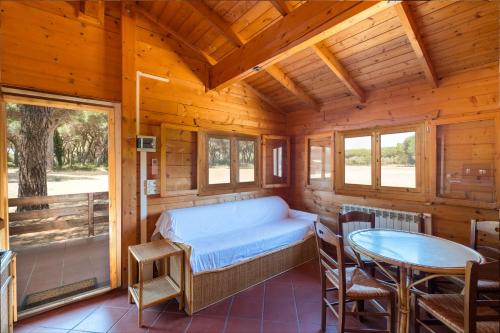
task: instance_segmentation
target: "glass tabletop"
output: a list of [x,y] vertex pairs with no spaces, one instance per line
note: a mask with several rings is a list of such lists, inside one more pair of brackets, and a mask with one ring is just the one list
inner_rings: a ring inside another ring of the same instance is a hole
[[485,260],[479,253],[472,249],[461,244],[441,238],[424,234],[396,230],[376,229],[365,229],[352,232],[348,235],[348,241],[355,250],[374,259],[386,262],[395,265],[415,269],[426,269],[427,271],[450,270],[463,270],[467,261],[476,261],[481,262]]

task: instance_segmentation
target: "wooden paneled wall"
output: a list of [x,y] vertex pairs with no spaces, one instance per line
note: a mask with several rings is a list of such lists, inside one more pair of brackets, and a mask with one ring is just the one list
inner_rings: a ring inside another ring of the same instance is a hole
[[112,101],[121,101],[121,51],[119,11],[120,7],[118,3],[106,5],[107,14],[103,25],[86,23],[78,19],[76,8],[80,2],[54,1],[0,1],[0,17],[1,27],[0,31],[2,84],[40,91]]
[[[145,135],[156,135],[160,142],[160,123],[181,124],[219,130],[245,132],[256,134],[285,134],[286,116],[261,100],[244,85],[235,85],[221,92],[206,92],[205,85],[208,81],[208,67],[181,44],[170,39],[159,33],[158,29],[139,16],[124,14],[128,17],[122,28],[121,7],[120,2],[106,2],[106,13],[103,25],[89,23],[78,19],[74,3],[63,1],[0,1],[0,49],[1,85],[66,95],[118,102],[122,102],[122,172],[123,178],[122,251],[126,251],[127,246],[139,240],[139,225],[134,220],[137,215],[137,197],[132,191],[139,188],[137,161],[131,138],[135,137],[135,70],[170,78],[170,83],[166,84],[149,79],[141,79],[141,132]],[[157,218],[164,209],[213,203],[276,194],[286,197],[287,190],[262,190],[251,192],[205,196],[188,195],[163,198],[151,196],[148,201],[148,231],[151,236]],[[148,156],[148,161],[154,158],[160,159],[159,151]],[[131,24],[138,22],[134,32],[126,25]],[[122,261],[122,273],[126,272],[126,262]],[[155,178],[152,174],[148,165],[150,178]]]
[[[155,135],[160,142],[161,123],[165,122],[178,125],[199,126],[200,128],[258,134],[283,134],[285,130],[286,116],[282,113],[274,110],[243,85],[235,85],[220,92],[206,92],[203,79],[206,75],[207,66],[186,54],[179,55],[176,43],[166,39],[145,22],[141,20],[137,29],[136,58],[137,69],[144,72],[169,78],[171,82],[165,83],[145,78],[141,79],[141,130],[144,135]],[[265,190],[207,196],[199,196],[191,194],[161,198],[157,195],[148,197],[148,235],[153,232],[155,222],[163,210],[170,208],[187,207],[275,194],[286,197],[286,189],[280,190]],[[154,157],[160,161],[159,148],[157,153],[148,153],[148,179],[160,179],[160,174],[155,176],[151,174],[151,161]]]
[[[287,127],[292,137],[292,186],[289,196],[290,203],[296,208],[319,213],[324,220],[334,223],[336,214],[343,203],[349,203],[419,212],[427,212],[433,214],[433,232],[437,235],[464,243],[468,242],[469,222],[471,218],[486,219],[498,219],[500,213],[496,210],[438,204],[430,202],[419,203],[401,200],[396,197],[391,200],[375,199],[367,196],[361,197],[338,195],[331,191],[310,190],[305,188],[304,159],[304,134],[347,129],[365,128],[421,122],[428,120],[449,117],[458,117],[481,113],[499,112],[499,85],[498,63],[477,69],[455,74],[440,80],[439,88],[431,89],[425,81],[409,84],[405,84],[371,92],[367,97],[367,104],[360,104],[353,98],[345,98],[331,105],[324,105],[321,112],[301,111],[288,114]],[[428,160],[423,167],[428,168]]]

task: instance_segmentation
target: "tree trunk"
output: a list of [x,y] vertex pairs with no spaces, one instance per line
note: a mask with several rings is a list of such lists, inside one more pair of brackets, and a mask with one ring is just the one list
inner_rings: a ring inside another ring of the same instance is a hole
[[53,143],[54,137],[54,130],[49,129],[49,131],[47,139],[47,154],[46,158],[47,162],[46,169],[47,171],[51,171],[53,170],[54,162],[54,141]]
[[[50,122],[51,108],[20,104],[21,116],[20,137],[18,150],[19,166],[19,184],[18,197],[43,196],[47,196],[47,145],[50,129]],[[48,208],[48,205],[36,205],[28,206],[18,207],[18,211],[41,209]]]

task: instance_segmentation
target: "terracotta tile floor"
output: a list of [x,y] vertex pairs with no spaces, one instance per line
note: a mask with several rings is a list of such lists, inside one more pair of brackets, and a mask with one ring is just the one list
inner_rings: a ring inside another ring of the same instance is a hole
[[21,305],[27,295],[95,277],[99,287],[101,287],[109,284],[109,249],[108,234],[86,238],[64,241],[41,246],[23,247],[15,250],[17,257],[17,289],[18,304]]
[[[203,310],[191,317],[179,312],[175,300],[144,311],[144,322],[146,327],[139,329],[137,325],[137,311],[135,305],[129,305],[125,290],[114,291],[95,298],[77,303],[19,322],[15,327],[15,333],[28,332],[38,333],[51,332],[118,332],[122,333],[147,332],[192,333],[196,332],[211,333],[275,332],[280,333],[320,333],[320,292],[319,269],[315,262],[310,262],[303,265],[240,293]],[[385,323],[364,321],[363,325],[353,318],[347,322],[357,327],[383,328]],[[328,332],[336,332],[335,320],[330,316],[328,320]]]

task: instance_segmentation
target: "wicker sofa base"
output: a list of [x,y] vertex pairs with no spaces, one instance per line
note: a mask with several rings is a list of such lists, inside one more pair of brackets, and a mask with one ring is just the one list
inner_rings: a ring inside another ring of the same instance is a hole
[[[311,236],[306,239],[298,243],[292,244],[291,246],[274,251],[228,267],[224,269],[193,275],[188,259],[185,262],[185,287],[186,285],[185,296],[186,312],[190,315],[203,309],[217,302],[281,273],[310,260],[317,256],[315,236]],[[189,258],[190,248],[184,248],[186,252],[186,258]]]

